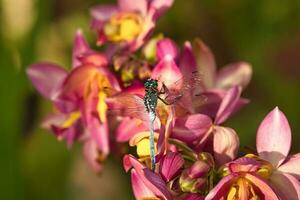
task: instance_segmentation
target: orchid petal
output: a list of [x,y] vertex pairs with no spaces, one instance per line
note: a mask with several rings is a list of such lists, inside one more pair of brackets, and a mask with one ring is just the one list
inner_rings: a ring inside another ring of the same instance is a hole
[[184,160],[183,159],[179,153],[171,152],[164,156],[160,162],[160,167],[159,169],[163,179],[167,182],[168,182],[174,178],[180,171],[179,171],[183,165],[184,164]]
[[182,78],[182,74],[181,72],[174,61],[171,56],[165,56],[154,68],[152,72],[151,78],[161,80],[166,86],[170,85],[175,82],[181,79]]
[[88,53],[82,54],[79,56],[78,55],[78,59],[82,65],[94,65],[100,67],[106,67],[108,64],[108,60],[106,56],[104,54],[91,52],[92,53]]
[[119,142],[126,142],[130,140],[134,135],[142,131],[148,130],[144,124],[141,120],[137,119],[132,119],[128,117],[125,118],[123,118],[116,131],[116,141]]
[[205,199],[202,195],[190,193],[191,194],[187,194],[184,198],[183,200],[204,200]]
[[[251,181],[254,186],[260,191],[258,192],[257,193],[259,199],[272,200],[279,200],[279,199],[273,190],[269,185],[269,184],[259,177],[253,174],[247,173],[246,173],[244,177],[250,181]],[[263,194],[258,194],[260,193],[262,193]]]
[[155,195],[144,183],[140,174],[135,171],[137,170],[133,169],[131,171],[131,181],[134,194],[134,195],[136,199],[144,199],[148,198],[155,197]]
[[256,172],[261,165],[261,163],[255,159],[246,157],[241,157],[229,163],[228,167],[231,173],[246,172]]
[[158,197],[162,197],[164,199],[169,200],[173,199],[172,196],[168,190],[166,183],[162,180],[162,178],[155,173],[149,169],[148,168],[144,168],[143,171],[146,178],[149,182],[150,183],[148,186]]
[[211,126],[212,122],[211,118],[205,115],[201,114],[194,114],[186,117],[181,118],[177,118],[175,122],[175,125],[172,131],[172,138],[175,138],[189,143],[201,139],[201,136],[205,134]]
[[147,9],[147,0],[118,0],[118,5],[120,9],[121,10],[127,12],[138,12],[142,14],[142,15],[146,15]]
[[291,175],[285,173],[275,172],[271,175],[270,180],[271,184],[273,187],[275,192],[277,193],[281,200],[299,200],[300,198],[300,184],[299,182],[296,178]]
[[193,50],[190,42],[185,42],[184,45],[183,51],[179,61],[179,66],[181,70],[184,74],[184,75],[188,75],[185,73],[189,73],[192,72],[197,71],[197,66],[195,58],[193,54]]
[[215,124],[220,124],[227,120],[230,115],[232,114],[236,107],[236,106],[241,94],[241,87],[237,86],[236,86],[228,90],[221,103],[217,113],[216,115]]
[[136,158],[131,155],[125,155],[123,159],[123,165],[126,171],[133,167],[135,171],[136,172],[143,183],[144,187],[145,186],[157,196],[167,200],[172,199],[172,197],[168,190],[166,186],[166,184],[161,178],[161,177],[156,174],[139,162]]
[[193,44],[193,48],[196,61],[199,72],[204,75],[203,77],[203,81],[205,85],[207,88],[211,88],[214,86],[216,73],[216,66],[215,59],[211,51],[207,45],[201,40],[200,39],[196,39]]
[[225,197],[227,197],[228,192],[230,187],[231,187],[232,181],[233,183],[235,179],[235,175],[234,174],[230,174],[230,175],[223,177],[218,183],[208,194],[205,198],[205,200],[217,200],[221,199]]
[[51,100],[55,100],[62,84],[67,75],[67,72],[62,68],[57,65],[48,63],[39,63],[31,65],[28,69],[27,67],[27,74],[33,85],[38,91],[40,94],[47,98]]
[[83,146],[83,152],[84,158],[85,158],[87,162],[96,173],[98,173],[102,170],[102,166],[98,160],[99,154],[98,150],[97,145],[93,140],[89,140],[85,142]]
[[167,56],[175,60],[177,58],[178,54],[178,48],[174,42],[170,39],[168,38],[167,38],[160,40],[157,44],[156,54],[157,58],[157,60],[160,60]]
[[227,65],[220,69],[220,70],[217,74],[215,87],[217,88],[224,89],[228,89],[236,85],[238,85],[244,88],[249,84],[252,74],[252,69],[251,65],[245,62],[239,62],[241,63],[236,63]]
[[73,68],[77,67],[82,64],[81,63],[80,60],[77,59],[82,55],[86,53],[91,52],[91,49],[90,49],[88,44],[82,33],[81,29],[77,30],[74,40],[73,50],[72,59],[72,66]]
[[220,166],[232,160],[236,157],[238,151],[239,145],[239,138],[236,133],[233,129],[227,127],[215,126],[214,129],[214,134],[213,143],[214,155],[217,163],[219,167]]
[[287,158],[283,164],[278,168],[279,171],[287,173],[292,175],[298,179],[299,181],[300,179],[300,153],[293,155]]
[[98,21],[103,22],[110,19],[111,16],[118,11],[118,7],[114,5],[110,5],[109,4],[105,5],[101,5],[93,7],[90,11],[90,13],[93,19]]
[[148,14],[149,14],[154,21],[158,20],[158,18],[166,12],[172,5],[174,1],[175,0],[163,0],[165,1],[159,0],[152,0],[150,4],[150,9]]
[[291,130],[287,119],[284,114],[280,111],[278,107],[274,108],[264,119],[261,123],[259,127],[257,132],[256,143],[258,153],[261,158],[266,160],[272,163],[277,168],[284,160],[288,154],[290,149],[291,143]]

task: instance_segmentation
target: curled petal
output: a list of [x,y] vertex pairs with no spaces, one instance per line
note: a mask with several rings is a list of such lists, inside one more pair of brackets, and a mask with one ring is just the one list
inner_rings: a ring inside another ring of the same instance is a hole
[[160,167],[159,169],[163,179],[167,182],[168,182],[174,178],[180,171],[179,171],[183,165],[184,164],[184,160],[183,159],[179,153],[171,152],[164,156],[160,162]]
[[142,15],[146,15],[147,9],[147,0],[118,0],[118,5],[120,9],[121,10],[127,12],[138,12],[142,14]]
[[275,192],[277,193],[281,200],[299,200],[300,198],[300,184],[298,180],[294,177],[291,175],[285,173],[275,172],[274,172],[270,178],[271,185],[273,186]]
[[257,170],[261,165],[261,163],[255,159],[251,158],[244,157],[237,159],[232,162],[230,162],[228,166],[230,171],[233,173],[242,172],[256,172]]
[[74,40],[73,48],[72,59],[72,67],[74,68],[80,65],[81,65],[81,62],[77,59],[80,57],[84,54],[91,52],[91,49],[90,49],[88,44],[82,33],[81,29],[77,30]]
[[182,74],[171,56],[165,56],[155,67],[153,70],[151,77],[152,78],[161,80],[161,82],[162,82],[168,86],[182,78]]
[[278,168],[279,171],[287,173],[292,175],[298,179],[299,181],[300,179],[300,153],[293,155],[287,158],[283,164]]
[[207,88],[211,88],[214,86],[215,82],[216,70],[216,66],[215,59],[211,51],[202,40],[198,39],[196,39],[193,44],[194,55],[195,55],[197,66],[200,72],[200,73],[204,75],[203,78],[204,83]]
[[244,88],[249,84],[252,74],[252,69],[251,65],[245,62],[241,62],[239,63],[230,64],[226,66],[225,66],[218,72],[216,80],[216,87],[222,89],[228,89],[236,85],[238,85]]
[[190,142],[196,141],[200,140],[202,136],[206,133],[211,126],[212,122],[211,118],[205,115],[201,114],[194,114],[186,117],[176,119],[174,129],[173,127],[172,133],[172,137],[189,143]]
[[213,144],[214,154],[216,161],[216,162],[219,166],[224,164],[232,160],[236,157],[238,151],[239,145],[239,139],[236,133],[233,129],[225,127],[216,126],[214,132]]
[[36,88],[40,94],[47,98],[51,100],[55,100],[57,98],[58,94],[58,93],[63,82],[67,75],[67,72],[62,68],[57,65],[48,63],[37,63],[39,64],[34,64],[30,66],[27,69],[27,74],[33,85]]
[[[96,173],[99,173],[102,169],[101,160],[97,146],[97,145],[93,140],[89,140],[85,142],[83,148],[83,152],[84,158],[85,158],[87,162]],[[99,159],[100,157],[100,161]]]
[[176,58],[178,54],[178,49],[176,45],[171,39],[167,38],[160,40],[157,44],[157,51],[156,49],[157,59],[160,60],[164,58],[164,57],[168,56],[173,59],[177,59]]
[[228,90],[228,91],[222,100],[220,106],[216,115],[215,124],[220,124],[227,120],[230,115],[234,112],[240,97],[241,93],[241,87],[237,86],[236,86]]
[[283,113],[277,107],[271,111],[264,119],[261,123],[259,127],[257,132],[256,143],[258,153],[260,157],[272,163],[277,168],[284,160],[288,154],[290,149],[291,143],[291,130],[287,119]]

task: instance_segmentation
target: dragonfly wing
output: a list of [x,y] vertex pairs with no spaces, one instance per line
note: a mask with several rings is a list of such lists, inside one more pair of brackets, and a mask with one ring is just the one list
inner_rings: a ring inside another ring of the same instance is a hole
[[165,86],[166,88],[164,92],[163,90],[164,97],[165,95],[164,99],[168,104],[172,104],[178,102],[179,100],[181,101],[187,98],[194,98],[198,92],[199,94],[203,89],[203,80],[200,74],[196,71],[192,72],[189,76],[185,76],[173,83],[173,84]]
[[148,120],[148,114],[146,109],[144,105],[143,98],[137,95],[129,94],[118,94],[111,97],[107,98],[106,102],[108,106],[109,107],[108,112],[109,115],[122,116],[129,116],[129,117],[141,119],[141,120],[146,121]]

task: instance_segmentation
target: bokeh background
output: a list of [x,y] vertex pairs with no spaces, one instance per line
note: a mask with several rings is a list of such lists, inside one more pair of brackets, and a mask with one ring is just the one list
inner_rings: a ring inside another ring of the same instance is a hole
[[[74,32],[78,27],[82,28],[90,43],[95,42],[95,36],[89,30],[89,17],[88,8],[99,3],[115,2],[100,0],[1,0],[0,15],[0,112],[0,199],[58,200],[62,199],[66,200],[127,199],[133,199],[128,175],[124,172],[118,158],[110,157],[106,164],[104,172],[101,176],[97,176],[87,167],[82,158],[79,146],[75,146],[72,150],[68,150],[64,143],[58,141],[48,132],[38,127],[42,118],[51,109],[50,104],[39,96],[32,87],[25,74],[26,67],[31,63],[42,61],[51,61],[67,67],[71,62],[71,49]],[[293,152],[300,152],[300,43],[300,0],[292,0],[175,0],[175,4],[165,16],[159,21],[157,30],[174,39],[181,45],[186,40],[191,40],[195,37],[201,37],[210,47],[214,53],[219,67],[231,62],[243,60],[252,63],[254,72],[253,79],[243,96],[251,99],[251,103],[226,124],[237,130],[241,138],[241,146],[250,145],[254,146],[256,129],[265,115],[277,105],[286,113],[293,131]]]

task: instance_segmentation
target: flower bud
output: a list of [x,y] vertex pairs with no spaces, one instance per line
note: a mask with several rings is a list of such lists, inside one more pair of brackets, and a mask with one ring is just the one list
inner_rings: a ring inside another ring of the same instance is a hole
[[199,192],[206,187],[207,183],[207,179],[206,177],[202,178],[192,178],[189,176],[188,175],[188,170],[184,170],[179,180],[179,184],[182,191],[184,192],[195,193]]
[[187,170],[187,175],[191,178],[199,178],[205,176],[209,172],[211,167],[205,162],[200,160],[198,161],[197,161],[188,169]]

